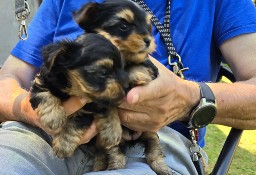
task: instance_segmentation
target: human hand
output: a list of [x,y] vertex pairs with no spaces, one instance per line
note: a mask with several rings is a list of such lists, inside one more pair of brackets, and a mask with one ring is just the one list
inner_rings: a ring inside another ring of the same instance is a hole
[[200,91],[198,86],[195,82],[183,80],[174,74],[155,59],[151,58],[151,61],[158,67],[159,71],[159,76],[148,84],[144,86],[139,86],[134,88],[129,91],[125,100],[120,106],[119,113],[120,119],[123,125],[133,130],[138,131],[157,131],[164,126],[174,121],[179,120],[186,120],[186,116],[188,116],[191,110],[199,101],[200,95]]
[[[30,124],[35,125],[41,128],[50,135],[51,135],[55,134],[47,128],[42,126],[40,122],[40,118],[32,108],[30,102],[29,103],[30,97],[31,96],[28,93],[22,94],[23,98],[21,96],[20,111],[22,111],[22,117],[24,120],[26,122]],[[62,105],[67,116],[69,116],[81,108],[86,104],[86,100],[75,96],[72,96],[66,101],[62,103]],[[81,144],[88,143],[97,133],[96,125],[95,122],[93,122],[90,127],[85,129],[85,132],[82,139],[81,140]]]

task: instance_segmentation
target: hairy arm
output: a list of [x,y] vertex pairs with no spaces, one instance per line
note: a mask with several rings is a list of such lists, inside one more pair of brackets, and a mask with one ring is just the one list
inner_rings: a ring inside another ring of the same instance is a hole
[[[36,68],[20,60],[11,55],[10,55],[4,64],[0,72],[0,117],[1,115],[0,121],[5,121],[10,120],[21,121],[31,123],[33,118],[35,114],[30,105],[28,99],[28,90],[31,84],[33,78],[37,71]],[[26,117],[31,116],[31,120]]]
[[242,129],[256,129],[256,63],[256,48],[255,50],[256,43],[256,33],[251,34],[247,34],[235,37],[223,43],[220,48],[223,55],[230,67],[234,74],[236,78],[237,82],[232,84],[226,84],[222,83],[214,84],[209,84],[213,91],[216,97],[218,107],[218,111],[217,116],[213,122],[214,123],[220,124]]

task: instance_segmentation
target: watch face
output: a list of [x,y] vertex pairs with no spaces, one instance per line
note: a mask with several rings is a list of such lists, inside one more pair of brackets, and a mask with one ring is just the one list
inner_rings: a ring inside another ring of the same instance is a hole
[[214,118],[216,114],[216,107],[213,105],[206,105],[208,106],[203,106],[197,110],[194,114],[192,118],[192,123],[193,127],[197,128],[201,128],[204,127],[210,123],[211,123]]

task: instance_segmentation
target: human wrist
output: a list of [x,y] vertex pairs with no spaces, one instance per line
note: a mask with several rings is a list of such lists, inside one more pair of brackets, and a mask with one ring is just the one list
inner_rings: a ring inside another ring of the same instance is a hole
[[186,115],[180,120],[187,121],[189,120],[189,116],[191,112],[195,107],[196,106],[199,104],[201,96],[200,93],[200,89],[199,85],[195,82],[191,81],[185,81],[185,86],[184,86],[188,95],[187,102],[187,107],[188,111]]
[[195,82],[191,82],[193,81],[189,82],[191,83],[190,88],[191,86],[191,95],[192,93],[191,98],[191,109],[192,109],[199,103],[201,98],[200,89],[199,85]]
[[31,106],[30,101],[30,96],[28,92],[25,92],[16,97],[16,98],[13,105],[13,114],[17,120],[18,121],[24,122],[33,125],[40,126],[40,124],[38,120],[37,119],[37,115],[36,113]]

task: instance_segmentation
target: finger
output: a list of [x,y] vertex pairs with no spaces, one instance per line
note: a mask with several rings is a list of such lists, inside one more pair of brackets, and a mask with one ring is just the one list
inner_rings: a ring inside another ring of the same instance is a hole
[[[146,100],[151,100],[160,98],[166,95],[166,88],[165,84],[162,79],[164,77],[159,77],[152,81],[148,84],[144,86],[138,86],[131,89],[128,93],[126,99],[128,104],[134,104],[139,103]],[[168,80],[167,78],[166,81]]]
[[146,101],[142,103],[135,105],[130,104],[125,101],[123,101],[119,106],[119,108],[126,109],[131,111],[135,111],[145,113],[149,113],[154,111],[154,109],[152,107],[151,102]]
[[85,132],[81,140],[81,143],[79,144],[84,144],[89,142],[97,133],[96,123],[93,121],[93,122],[90,126],[89,128],[85,129]]
[[79,96],[71,96],[68,100],[62,103],[62,105],[64,108],[66,115],[68,116],[72,114],[83,107],[86,103],[86,99],[78,97]]
[[175,75],[168,69],[163,65],[155,59],[152,56],[150,59],[157,67],[159,71],[159,75],[157,78],[146,85],[144,86],[139,86],[132,89],[128,92],[126,99],[129,104],[133,104],[144,101],[145,100],[150,100],[162,97],[167,94],[168,86],[168,80],[173,79],[173,80],[177,80],[180,78]]
[[154,131],[158,129],[152,121],[150,117],[150,116],[145,113],[141,112],[135,112],[130,110],[120,109],[118,111],[119,118],[120,117],[121,124],[132,130],[137,131],[143,131],[141,132],[148,131]]

